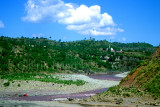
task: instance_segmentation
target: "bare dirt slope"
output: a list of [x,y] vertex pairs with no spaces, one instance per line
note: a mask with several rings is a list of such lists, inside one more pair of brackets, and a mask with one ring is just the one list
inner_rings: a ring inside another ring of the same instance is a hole
[[144,61],[141,65],[130,72],[127,76],[127,77],[122,80],[120,84],[121,87],[131,87],[140,89],[144,91],[147,91],[155,95],[160,95],[160,46],[156,49],[155,53],[151,56],[150,60],[148,60]]

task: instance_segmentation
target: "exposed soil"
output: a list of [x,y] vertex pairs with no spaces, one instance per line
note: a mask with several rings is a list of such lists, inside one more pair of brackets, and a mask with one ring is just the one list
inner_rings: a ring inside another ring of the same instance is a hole
[[[135,85],[137,84],[133,84],[133,82],[135,79],[139,71],[138,70],[136,71],[131,75],[127,75],[126,79],[124,79],[126,80],[122,82],[121,85],[123,87],[130,87],[132,85],[136,86]],[[140,67],[139,69],[141,69]]]

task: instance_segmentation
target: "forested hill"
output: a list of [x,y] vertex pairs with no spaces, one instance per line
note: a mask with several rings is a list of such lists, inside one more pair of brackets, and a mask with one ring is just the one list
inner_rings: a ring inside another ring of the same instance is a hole
[[96,41],[94,39],[77,41],[69,42],[64,42],[51,40],[44,38],[23,38],[25,37],[17,38],[12,38],[1,36],[0,39],[0,72],[69,72],[67,73],[72,72],[78,73],[85,72],[90,72],[90,71],[94,72],[98,71],[102,72],[109,71],[130,70],[134,67],[138,65],[140,62],[149,57],[154,49],[155,48],[151,45],[146,43],[131,43],[126,44],[122,43],[110,43],[106,40]]

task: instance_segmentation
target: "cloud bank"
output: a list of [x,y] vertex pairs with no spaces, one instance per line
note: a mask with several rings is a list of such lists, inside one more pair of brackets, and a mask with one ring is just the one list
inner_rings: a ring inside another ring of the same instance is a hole
[[64,1],[60,0],[28,0],[25,7],[27,14],[24,18],[23,16],[22,19],[23,21],[36,22],[34,23],[41,22],[55,22],[55,21],[61,24],[65,24],[66,25],[66,29],[76,31],[81,34],[86,35],[98,36],[101,35],[105,36],[106,35],[114,35],[118,32],[123,32],[123,29],[118,28],[117,26],[114,22],[112,18],[112,16],[107,13],[101,13],[101,7],[97,5],[94,5],[89,7],[85,5],[76,6],[78,5],[71,3],[65,3]]
[[2,21],[0,21],[0,28],[4,28],[4,25]]

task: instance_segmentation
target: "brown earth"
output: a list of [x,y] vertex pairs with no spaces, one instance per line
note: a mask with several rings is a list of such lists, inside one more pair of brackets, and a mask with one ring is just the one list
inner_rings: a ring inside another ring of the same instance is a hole
[[[137,84],[134,84],[134,81],[138,73],[138,70],[136,71],[131,75],[128,75],[125,79],[125,81],[121,83],[121,87],[131,87],[129,86],[134,85],[136,88]],[[139,69],[140,69],[140,68],[139,67]]]
[[[150,61],[148,61],[148,63],[139,67],[132,71],[134,73],[129,73],[126,78],[123,79],[123,81],[121,81],[120,86],[123,87],[134,87],[145,88],[141,85],[144,85],[153,80],[154,77],[155,79],[155,76],[160,74],[160,71],[156,72],[155,72],[157,68],[159,68],[158,66],[153,65],[153,63],[154,65],[154,61],[157,61],[157,63],[160,58],[160,45],[156,50],[151,57]],[[152,68],[152,65],[154,66]],[[146,80],[150,79],[149,80],[149,81]]]

